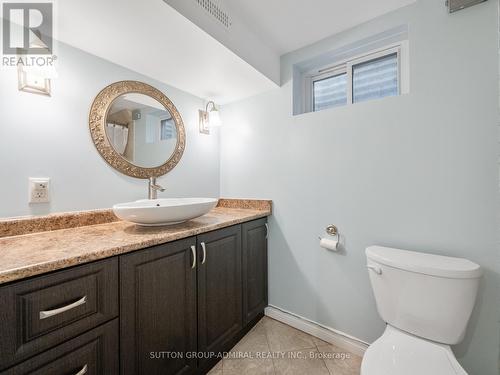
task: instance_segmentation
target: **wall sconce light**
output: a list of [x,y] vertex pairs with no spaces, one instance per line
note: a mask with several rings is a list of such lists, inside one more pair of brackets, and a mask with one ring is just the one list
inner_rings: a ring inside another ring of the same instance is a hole
[[31,67],[20,64],[18,66],[18,90],[26,92],[51,96],[51,79],[56,78],[57,74],[54,67]]
[[217,127],[221,126],[221,121],[219,112],[215,105],[214,101],[209,101],[206,106],[205,110],[199,110],[199,129],[200,133],[205,134],[210,134],[210,128]]

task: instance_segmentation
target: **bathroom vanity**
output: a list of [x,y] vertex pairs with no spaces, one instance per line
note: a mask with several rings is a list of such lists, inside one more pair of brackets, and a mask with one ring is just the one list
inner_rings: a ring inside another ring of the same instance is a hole
[[107,210],[51,215],[39,218],[24,218],[0,221],[0,374],[76,375],[95,374],[151,375],[204,374],[221,359],[221,353],[230,350],[262,316],[267,302],[267,218],[271,213],[271,201],[198,198],[158,198],[158,193],[166,190],[156,182],[178,164],[184,152],[186,137],[183,121],[176,107],[164,93],[145,83],[134,81],[120,81],[107,86],[94,98],[89,117],[89,128],[95,147],[106,162],[120,173],[148,181],[148,199],[114,205],[114,212]]
[[216,354],[228,350],[263,316],[267,300],[267,216],[271,213],[270,206],[264,209],[234,208],[234,202],[226,207],[219,206],[206,215],[186,223],[169,227],[143,228],[121,221],[116,221],[0,238],[0,251],[4,257],[0,267],[0,311],[2,325],[0,337],[0,374],[204,374],[221,358]]

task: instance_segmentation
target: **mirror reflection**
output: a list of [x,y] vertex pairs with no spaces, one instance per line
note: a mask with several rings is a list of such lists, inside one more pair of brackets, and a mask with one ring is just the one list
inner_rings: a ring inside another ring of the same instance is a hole
[[136,166],[150,168],[161,166],[171,157],[175,150],[177,142],[177,134],[176,125],[169,111],[158,101],[144,94],[130,93],[119,96],[111,105],[106,118],[106,134],[112,147],[125,159]]

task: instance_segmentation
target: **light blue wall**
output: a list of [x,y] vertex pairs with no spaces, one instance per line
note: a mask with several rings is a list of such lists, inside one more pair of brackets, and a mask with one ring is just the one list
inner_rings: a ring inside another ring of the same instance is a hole
[[[147,181],[124,176],[112,168],[101,158],[92,141],[88,126],[88,117],[91,104],[98,92],[111,83],[122,80],[137,80],[151,84],[166,94],[179,110],[186,128],[186,148],[182,159],[175,169],[158,180],[167,190],[161,196],[166,197],[219,196],[219,138],[217,133],[209,136],[200,134],[198,130],[198,109],[205,107],[202,99],[72,47],[60,43],[57,50],[58,60],[58,78],[53,81],[52,97],[38,95],[17,91],[17,69],[0,69],[0,182],[0,218],[14,216],[111,207],[115,203],[147,198]],[[30,205],[28,201],[28,177],[51,177],[51,204]]]
[[[285,56],[282,60],[282,88],[224,107],[222,113],[224,125],[221,136],[221,195],[231,197],[273,198],[275,210],[270,222],[269,272],[271,304],[370,342],[382,333],[384,325],[377,313],[368,277],[364,252],[366,245],[378,244],[468,258],[482,265],[485,271],[477,304],[464,343],[454,349],[459,360],[472,375],[493,375],[498,373],[499,343],[499,260],[496,211],[498,196],[497,142],[498,98],[497,2],[493,0],[449,16],[442,1],[420,0],[414,4]],[[316,113],[292,116],[292,65],[405,23],[409,25],[411,76],[410,94]],[[337,254],[319,248],[317,238],[329,223],[337,224],[344,238],[345,253]]]
[[[147,167],[158,166],[165,162],[165,155],[171,154],[175,149],[177,141],[175,130],[171,139],[164,140],[160,140],[160,134],[161,120],[170,115],[165,111],[158,111],[159,113],[150,114],[144,111],[143,110],[141,119],[137,120],[134,120],[134,164]],[[153,139],[148,142],[147,136],[149,129],[153,129]]]

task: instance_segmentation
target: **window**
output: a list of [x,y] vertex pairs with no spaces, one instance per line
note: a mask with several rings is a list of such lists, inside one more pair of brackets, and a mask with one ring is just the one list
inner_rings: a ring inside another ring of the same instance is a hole
[[162,119],[160,123],[160,140],[168,140],[173,138],[173,122],[172,118],[167,118],[169,119]]
[[315,111],[347,104],[347,74],[345,73],[335,75],[313,81],[313,93],[314,101],[313,99],[314,106],[313,110]]
[[304,75],[305,91],[303,95],[304,105],[304,112],[319,111],[330,108],[391,96],[395,96],[408,92],[407,42],[400,43],[367,53],[319,70],[317,69]]
[[364,62],[353,66],[353,103],[390,96],[395,96],[399,94],[398,83],[398,57],[396,52],[392,54]]

